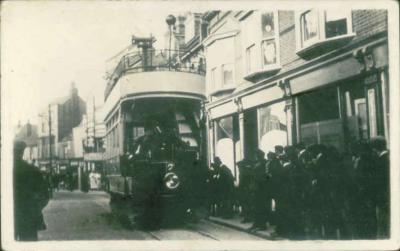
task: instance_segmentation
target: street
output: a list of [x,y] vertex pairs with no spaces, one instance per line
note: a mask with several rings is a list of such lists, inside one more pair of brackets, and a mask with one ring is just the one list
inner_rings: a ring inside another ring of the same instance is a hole
[[201,220],[196,223],[188,223],[182,226],[174,228],[162,229],[154,231],[144,231],[136,229],[132,230],[126,229],[122,225],[111,212],[109,205],[109,197],[107,193],[100,191],[91,191],[88,193],[84,193],[77,191],[71,192],[62,190],[54,193],[53,197],[43,211],[45,221],[47,229],[39,232],[39,240],[216,240],[263,240],[262,238],[205,220]]

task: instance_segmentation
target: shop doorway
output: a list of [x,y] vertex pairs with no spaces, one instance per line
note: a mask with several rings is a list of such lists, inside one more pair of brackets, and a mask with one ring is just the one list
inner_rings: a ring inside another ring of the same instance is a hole
[[245,111],[243,115],[244,115],[244,139],[243,137],[244,143],[244,157],[250,159],[254,159],[254,156],[256,151],[258,147],[257,118],[257,110],[255,109],[253,110]]

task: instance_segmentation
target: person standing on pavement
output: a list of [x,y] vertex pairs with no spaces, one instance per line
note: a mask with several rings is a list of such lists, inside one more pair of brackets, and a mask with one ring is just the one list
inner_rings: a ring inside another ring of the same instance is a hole
[[219,157],[215,157],[214,162],[217,173],[218,179],[218,184],[220,199],[219,198],[221,213],[223,218],[231,218],[233,215],[233,204],[234,182],[234,178],[231,171],[227,166],[223,164]]
[[277,218],[279,213],[276,206],[279,189],[280,184],[279,175],[282,170],[282,166],[275,153],[273,152],[268,152],[267,157],[266,171],[269,178],[267,184],[266,191],[267,189],[267,203],[270,202],[270,214],[268,218],[268,222],[273,225],[277,225],[279,219]]
[[219,197],[218,190],[218,174],[214,163],[213,162],[208,170],[208,175],[206,180],[207,188],[208,209],[211,216],[217,216],[218,210],[218,201]]
[[389,238],[390,222],[390,159],[389,150],[387,149],[385,137],[379,136],[371,139],[371,146],[376,155],[375,156],[375,183],[374,187],[375,193],[374,199],[376,207],[377,229],[377,238]]
[[322,210],[323,196],[321,189],[320,189],[322,181],[321,180],[321,169],[320,165],[317,165],[317,157],[320,152],[320,145],[314,144],[307,147],[307,151],[309,154],[308,158],[311,159],[307,162],[306,169],[306,202],[307,211],[306,215],[307,221],[308,235],[307,233],[309,239],[318,239],[322,238],[322,220],[323,214]]
[[262,150],[258,149],[256,153],[254,168],[254,176],[255,188],[253,202],[254,200],[254,223],[250,229],[257,230],[266,230],[267,213],[268,205],[266,195],[267,176],[266,169],[266,165],[265,154]]
[[354,206],[355,218],[354,217],[355,228],[354,237],[358,239],[372,239],[376,238],[376,232],[377,228],[375,202],[375,188],[373,184],[376,179],[375,172],[376,159],[370,146],[367,142],[361,141],[363,142],[359,142],[354,160],[354,181],[356,184],[356,193]]
[[242,223],[247,223],[252,221],[253,219],[253,208],[251,198],[249,195],[250,193],[250,183],[252,182],[253,172],[253,166],[251,162],[251,161],[246,158],[245,158],[237,163],[239,170],[239,195],[240,203],[242,211],[241,214],[243,217]]
[[24,142],[18,141],[14,143],[14,217],[15,239],[21,241],[36,241],[38,238],[37,234],[38,230],[45,230],[45,224],[43,218],[42,209],[46,206],[49,200],[48,187],[39,170],[37,170],[35,166],[29,164],[22,159],[23,153],[26,146]]

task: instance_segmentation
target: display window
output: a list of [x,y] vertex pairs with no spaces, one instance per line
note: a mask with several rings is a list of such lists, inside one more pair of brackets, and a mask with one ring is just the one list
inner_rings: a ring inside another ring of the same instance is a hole
[[285,100],[277,103],[262,107],[258,109],[258,136],[259,148],[267,154],[269,151],[274,152],[274,147],[277,145],[287,146],[287,122],[285,110]]
[[237,176],[237,172],[236,163],[238,160],[238,154],[240,142],[238,123],[238,115],[233,115],[218,119],[214,122],[215,124],[215,155],[221,159],[222,163],[226,165],[231,171],[235,178]]

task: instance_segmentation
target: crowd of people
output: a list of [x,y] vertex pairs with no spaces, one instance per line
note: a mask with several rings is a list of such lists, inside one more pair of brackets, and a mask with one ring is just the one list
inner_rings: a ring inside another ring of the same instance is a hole
[[243,218],[242,222],[254,222],[250,230],[265,230],[269,224],[276,226],[276,235],[290,239],[373,239],[389,237],[389,202],[390,198],[389,179],[389,154],[384,137],[377,137],[367,141],[360,141],[352,145],[348,153],[340,153],[335,147],[319,144],[306,146],[302,143],[292,146],[275,146],[275,151],[266,154],[261,150],[256,151],[254,158],[245,158],[238,163],[239,173],[239,186],[235,186],[234,178],[230,169],[221,162],[220,158],[216,157],[210,168],[207,181],[210,195],[208,204],[211,215],[229,218],[233,216],[235,212],[239,212]]

